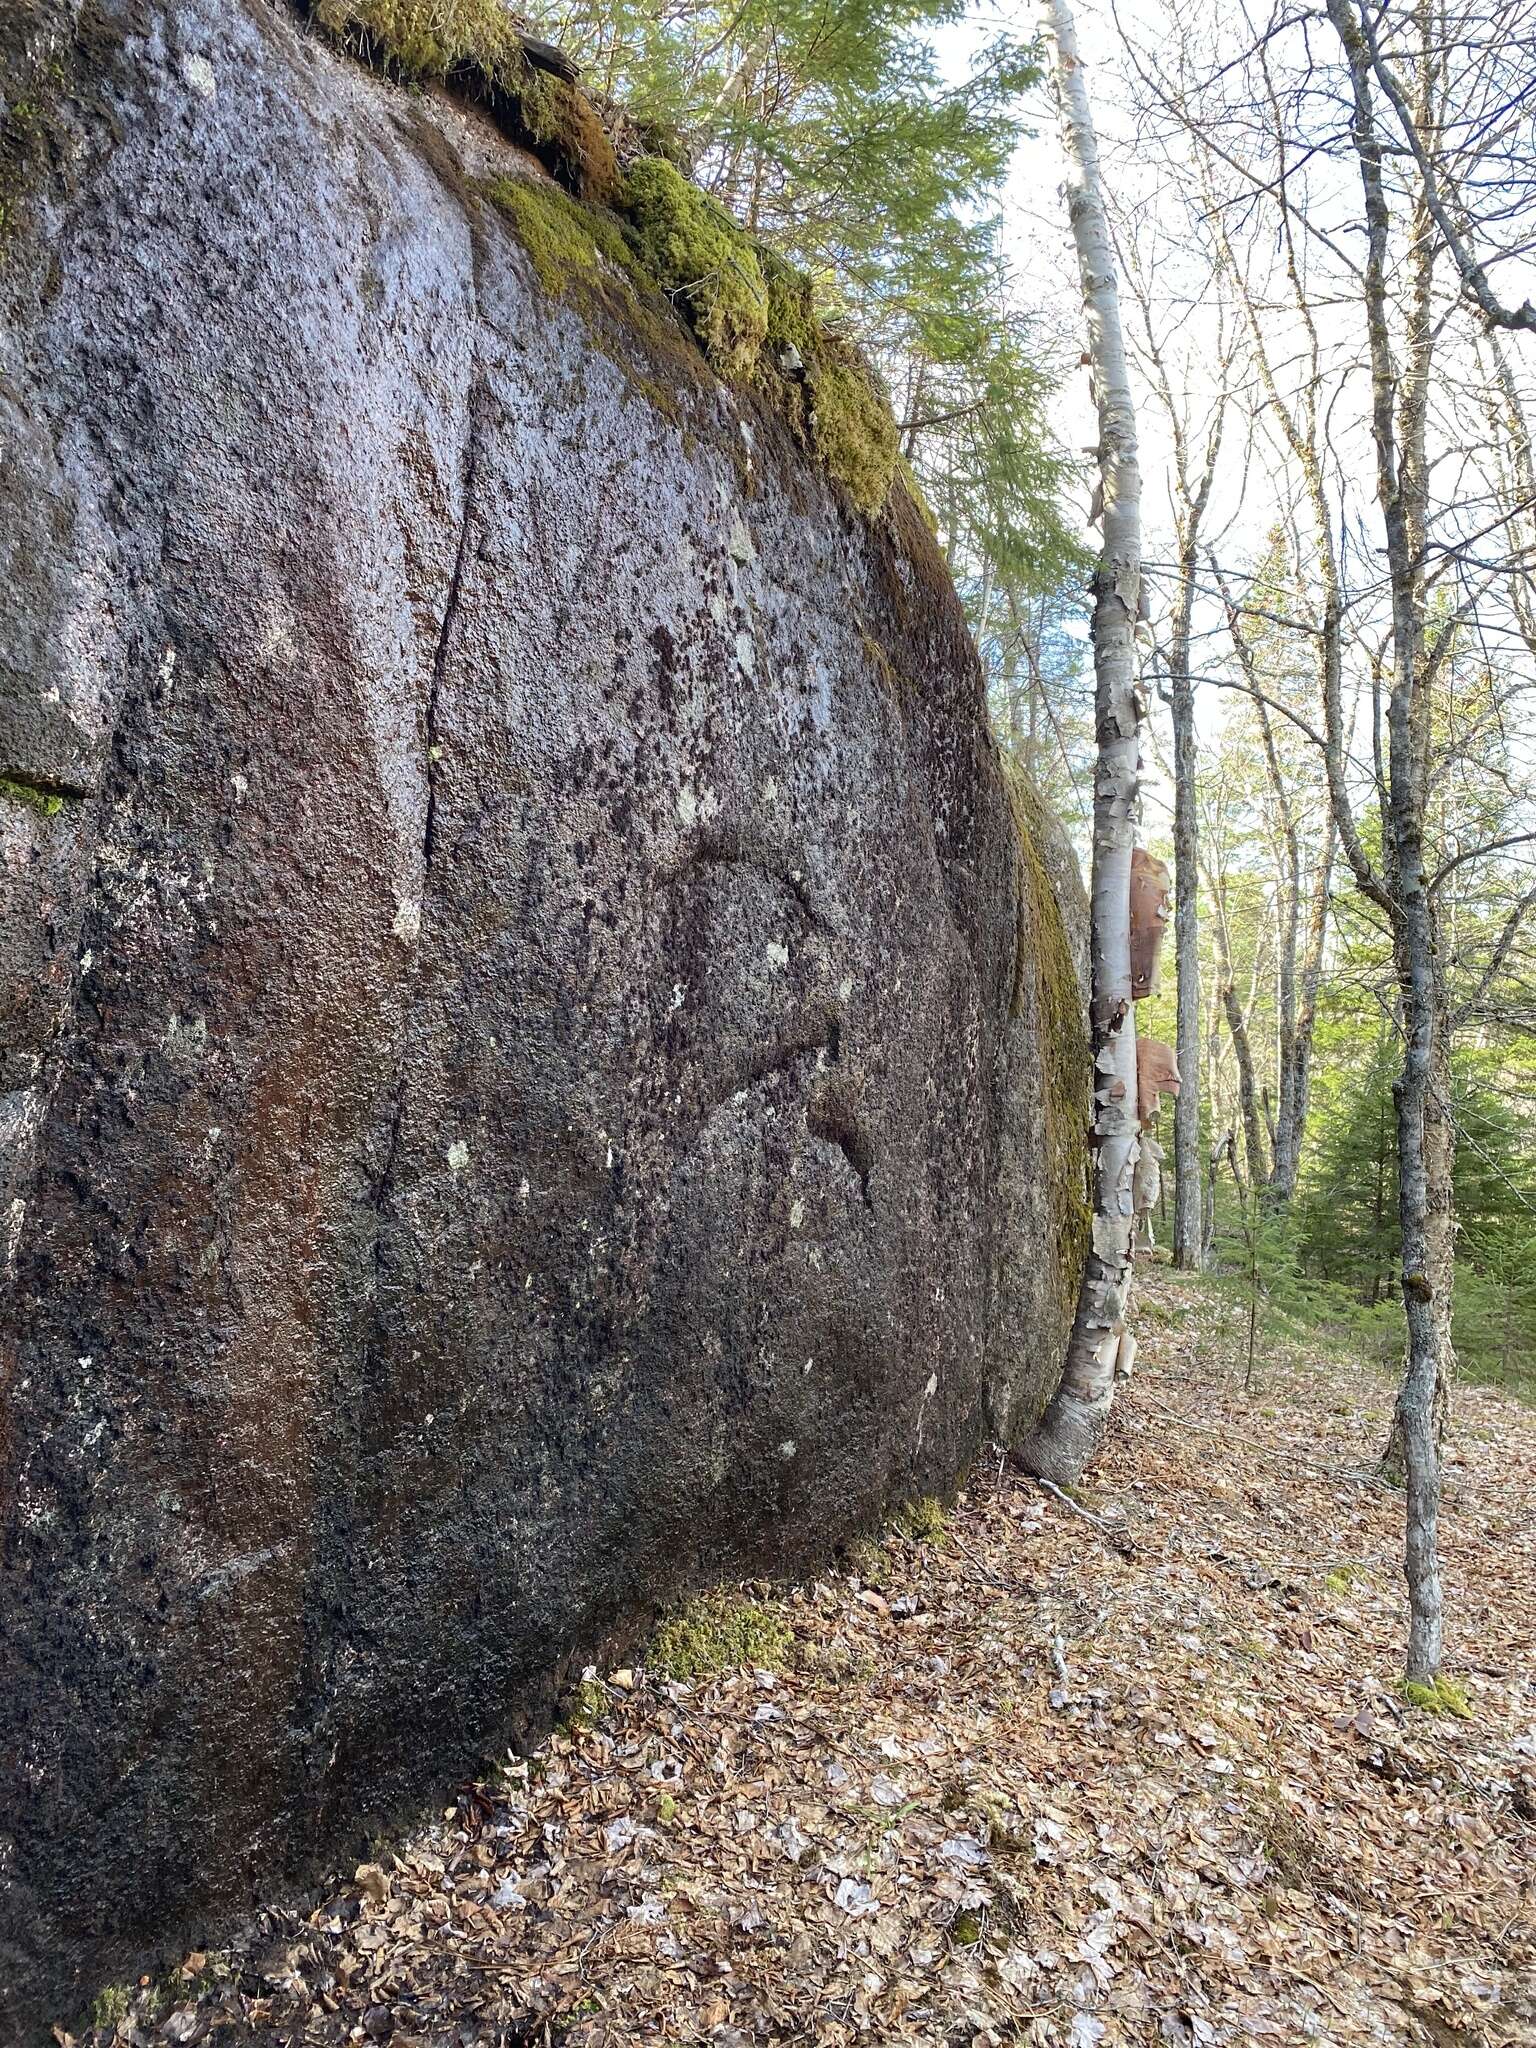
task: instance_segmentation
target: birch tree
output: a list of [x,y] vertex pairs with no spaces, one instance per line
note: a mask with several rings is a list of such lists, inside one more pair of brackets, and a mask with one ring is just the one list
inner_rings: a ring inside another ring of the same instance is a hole
[[1112,1404],[1117,1370],[1127,1370],[1135,1348],[1126,1323],[1134,1250],[1133,1180],[1139,1145],[1135,1008],[1132,995],[1130,884],[1140,764],[1141,702],[1137,687],[1135,637],[1140,602],[1141,518],[1136,421],[1120,314],[1116,269],[1086,77],[1067,0],[1045,0],[1044,23],[1051,48],[1067,165],[1067,208],[1079,264],[1097,428],[1103,545],[1093,578],[1092,646],[1094,659],[1097,750],[1093,805],[1090,1016],[1094,1090],[1094,1207],[1091,1245],[1061,1381],[1039,1424],[1017,1453],[1026,1469],[1057,1484],[1075,1482],[1100,1443]]

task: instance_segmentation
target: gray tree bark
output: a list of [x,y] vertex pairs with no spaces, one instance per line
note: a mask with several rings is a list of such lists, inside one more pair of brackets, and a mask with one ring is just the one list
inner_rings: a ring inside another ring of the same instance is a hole
[[1173,1108],[1174,1206],[1172,1249],[1175,1267],[1199,1271],[1205,1258],[1201,1179],[1200,1106],[1201,1006],[1198,907],[1198,849],[1195,795],[1194,693],[1189,674],[1189,602],[1184,597],[1170,664],[1170,700],[1174,745],[1174,804],[1173,835],[1175,870],[1176,1056],[1183,1082]]
[[1437,941],[1437,912],[1424,861],[1429,688],[1421,669],[1426,481],[1424,419],[1433,332],[1430,286],[1433,250],[1425,219],[1416,240],[1416,276],[1404,372],[1394,362],[1386,283],[1390,215],[1372,98],[1372,56],[1353,0],[1327,0],[1327,13],[1343,48],[1352,86],[1351,133],[1362,182],[1366,229],[1365,298],[1379,503],[1385,527],[1392,607],[1392,679],[1387,708],[1388,774],[1382,809],[1386,901],[1403,1012],[1404,1060],[1394,1091],[1399,1152],[1399,1213],[1407,1353],[1393,1429],[1402,1451],[1406,1507],[1405,1575],[1411,1611],[1406,1676],[1424,1684],[1437,1678],[1443,1651],[1443,1592],[1439,1565],[1440,1439],[1448,1396],[1453,1245],[1450,1178],[1454,1142],[1449,1099],[1449,1013]]

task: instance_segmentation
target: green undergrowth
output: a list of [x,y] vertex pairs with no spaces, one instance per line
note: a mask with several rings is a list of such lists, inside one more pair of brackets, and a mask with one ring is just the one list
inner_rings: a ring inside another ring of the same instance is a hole
[[1405,1678],[1398,1684],[1399,1695],[1408,1706],[1428,1713],[1466,1719],[1473,1718],[1473,1710],[1463,1686],[1456,1680],[1442,1674],[1427,1683]]
[[[811,281],[757,241],[664,154],[642,156],[621,174],[608,134],[586,94],[528,61],[514,17],[499,0],[308,0],[310,16],[321,29],[363,61],[407,83],[441,83],[489,106],[508,133],[532,152],[558,182],[552,191],[527,178],[500,178],[481,188],[515,229],[546,289],[590,311],[598,303],[639,329],[647,345],[677,374],[655,294],[663,294],[691,330],[709,366],[722,380],[753,388],[771,402],[861,513],[874,518],[886,504],[900,468],[897,427],[879,385],[856,348],[818,317]],[[677,399],[625,363],[626,373],[668,417],[677,418]]]
[[129,2016],[133,2001],[131,1987],[121,1984],[104,1986],[95,1996],[89,2009],[88,2024],[95,2029],[114,2028]]
[[652,1670],[675,1681],[689,1683],[746,1667],[780,1673],[787,1668],[796,1644],[793,1630],[779,1608],[726,1589],[718,1589],[693,1598],[662,1622],[650,1645],[647,1662]]

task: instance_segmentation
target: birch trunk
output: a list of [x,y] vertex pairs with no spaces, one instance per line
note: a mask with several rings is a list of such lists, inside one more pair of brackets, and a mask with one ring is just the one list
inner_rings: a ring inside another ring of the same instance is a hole
[[1099,429],[1099,457],[1103,504],[1103,546],[1094,579],[1092,631],[1096,685],[1097,762],[1095,775],[1091,931],[1095,1178],[1092,1241],[1061,1382],[1041,1421],[1016,1454],[1026,1469],[1057,1484],[1075,1482],[1101,1442],[1114,1394],[1117,1362],[1131,1349],[1126,1319],[1134,1247],[1133,1179],[1138,1150],[1136,1043],[1131,967],[1129,889],[1139,775],[1140,705],[1136,686],[1134,645],[1141,572],[1140,494],[1135,421],[1111,240],[1103,198],[1090,102],[1067,0],[1045,0],[1044,20],[1056,52],[1055,74],[1068,167],[1068,212],[1078,255]]

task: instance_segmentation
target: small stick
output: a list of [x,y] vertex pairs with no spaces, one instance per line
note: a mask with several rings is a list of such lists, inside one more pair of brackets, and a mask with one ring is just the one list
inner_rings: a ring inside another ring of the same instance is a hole
[[1036,1476],[1035,1483],[1103,1533],[1118,1533],[1116,1526],[1091,1512],[1050,1480]]

